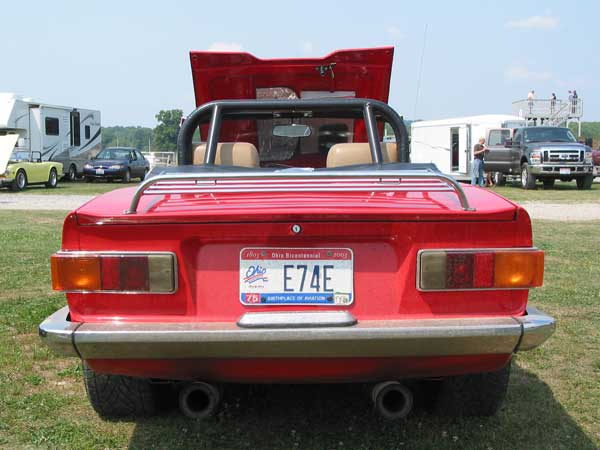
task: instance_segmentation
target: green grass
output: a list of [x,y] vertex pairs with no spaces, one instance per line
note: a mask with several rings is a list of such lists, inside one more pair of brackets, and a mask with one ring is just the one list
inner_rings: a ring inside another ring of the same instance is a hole
[[[83,181],[68,182],[66,181],[59,181],[58,186],[53,189],[49,189],[42,185],[36,185],[28,186],[25,190],[20,192],[19,195],[36,194],[48,195],[53,194],[76,195],[96,195],[111,191],[120,188],[131,186],[135,186],[139,184],[139,180],[137,179],[129,183],[125,184],[119,181],[110,182],[102,181],[96,181],[92,183],[87,183]],[[0,200],[3,193],[12,191],[6,189],[0,189]]]
[[536,190],[523,190],[518,183],[508,184],[502,187],[494,187],[489,189],[507,198],[517,202],[531,201],[534,202],[559,203],[600,203],[600,183],[594,183],[591,190],[578,190],[575,182],[564,182],[556,181],[554,188],[544,189],[540,183]]
[[535,243],[547,252],[546,286],[533,292],[532,302],[559,319],[557,333],[539,349],[518,355],[514,364],[507,401],[497,416],[486,419],[443,419],[418,411],[404,422],[385,422],[373,413],[365,392],[356,386],[239,386],[226,389],[225,404],[218,416],[205,422],[195,422],[184,419],[175,410],[151,419],[113,422],[100,420],[87,403],[77,360],[56,357],[39,342],[36,325],[50,313],[65,303],[63,297],[49,290],[48,256],[60,246],[61,213],[0,211],[2,252],[0,307],[0,448],[17,449],[94,449],[117,448],[142,449],[330,449],[511,449],[535,450],[566,449],[596,449],[600,444],[600,299],[599,223],[535,222]]

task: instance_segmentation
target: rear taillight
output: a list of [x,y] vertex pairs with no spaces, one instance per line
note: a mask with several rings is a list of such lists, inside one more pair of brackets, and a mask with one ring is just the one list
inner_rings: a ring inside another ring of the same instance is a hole
[[170,253],[104,253],[82,252],[60,252],[51,256],[52,286],[54,290],[69,292],[108,292],[131,293],[173,293],[176,289],[176,260],[174,254]]
[[417,288],[423,291],[456,290],[511,289],[524,289],[541,286],[543,282],[544,262],[544,252],[533,248],[526,249],[493,249],[471,250],[423,250],[419,252],[418,261]]

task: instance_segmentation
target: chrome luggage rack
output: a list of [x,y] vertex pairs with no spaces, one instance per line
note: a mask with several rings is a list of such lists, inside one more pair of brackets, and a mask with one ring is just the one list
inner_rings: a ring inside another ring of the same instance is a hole
[[209,194],[226,193],[291,192],[448,192],[455,192],[464,211],[473,211],[460,184],[453,178],[431,169],[415,170],[374,169],[325,170],[288,169],[271,171],[257,170],[246,170],[236,171],[230,170],[202,172],[200,165],[195,173],[165,173],[152,176],[143,182],[136,190],[126,214],[136,214],[141,197],[145,195]]

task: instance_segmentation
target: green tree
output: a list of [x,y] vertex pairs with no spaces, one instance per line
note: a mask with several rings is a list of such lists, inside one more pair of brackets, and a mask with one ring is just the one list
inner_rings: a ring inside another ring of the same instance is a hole
[[183,115],[183,111],[179,109],[173,109],[171,110],[161,110],[155,117],[159,123],[154,129],[153,135],[154,134],[152,146],[155,149],[159,151],[172,151],[176,150],[177,138],[181,119]]

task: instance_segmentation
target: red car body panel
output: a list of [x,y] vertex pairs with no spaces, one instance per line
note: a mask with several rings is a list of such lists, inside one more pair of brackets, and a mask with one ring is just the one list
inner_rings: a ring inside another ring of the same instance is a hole
[[[142,195],[135,211],[128,212],[136,187],[120,189],[98,196],[65,218],[62,246],[63,252],[171,252],[176,258],[176,289],[173,293],[67,292],[68,316],[61,324],[54,341],[61,349],[65,341],[63,331],[72,333],[70,351],[81,357],[90,349],[86,362],[95,372],[174,380],[202,380],[222,382],[308,382],[363,381],[446,376],[494,371],[504,367],[524,340],[526,324],[518,320],[527,314],[528,288],[505,289],[424,291],[417,288],[418,252],[427,249],[531,249],[532,243],[531,222],[526,210],[492,192],[469,186],[462,187],[469,203],[460,204],[460,188],[430,189],[420,188],[343,191],[330,189],[257,192],[250,190],[166,193]],[[247,53],[190,52],[197,106],[213,100],[262,98],[262,89],[283,88],[296,97],[343,95],[387,101],[394,48],[343,50],[321,58],[261,60]],[[271,248],[332,248],[352,250],[352,304],[348,305],[245,305],[240,300],[240,250],[250,247]],[[299,326],[246,329],[238,320],[249,313],[301,312],[345,311],[356,321],[343,329],[304,323]],[[259,148],[256,120],[223,121],[218,138],[220,142],[252,142]],[[325,164],[325,154],[301,153],[291,165],[319,167]],[[368,141],[360,114],[354,120],[352,141]],[[130,350],[149,336],[152,342],[142,354]],[[413,325],[418,340],[398,336]],[[132,341],[119,341],[119,333],[132,331]],[[176,340],[167,342],[163,336],[175,329]],[[279,333],[296,332],[285,342]],[[43,338],[53,327],[40,327]],[[202,335],[197,342],[188,336],[196,332]],[[387,334],[382,324],[389,324],[394,334]],[[182,341],[190,351],[180,353]],[[326,170],[320,183],[328,184]],[[207,126],[201,126],[201,135],[206,136]],[[342,333],[357,331],[348,339]],[[435,167],[422,172],[434,175]],[[445,330],[434,329],[441,321]],[[299,224],[301,233],[292,229]]]
[[97,373],[118,373],[131,376],[150,377],[179,380],[198,379],[221,382],[266,383],[282,383],[349,382],[394,379],[400,376],[408,378],[438,377],[462,374],[494,371],[506,365],[512,355],[494,354],[461,356],[396,358],[321,358],[231,359],[167,360],[133,360],[103,359],[87,360],[88,365]]
[[[213,100],[234,99],[259,99],[258,90],[273,88],[289,88],[297,98],[304,98],[307,92],[317,96],[326,96],[333,92],[353,92],[356,98],[370,98],[387,102],[389,93],[394,47],[355,49],[336,51],[322,58],[261,59],[244,52],[229,53],[223,52],[191,51],[190,55],[195,97],[197,106]],[[239,121],[232,123],[224,123],[221,131],[220,140],[224,142],[251,142],[258,146],[255,121]],[[354,131],[354,142],[366,142],[366,137],[363,120],[356,120]],[[304,160],[296,163],[319,167],[320,163],[318,157],[316,161]],[[204,125],[201,129],[201,135],[205,136],[208,128]]]
[[[462,211],[453,193],[391,193],[371,195],[369,205],[365,193],[298,194],[222,194],[217,198],[198,195],[178,195],[155,202],[144,198],[139,209],[142,213],[133,216],[125,214],[133,188],[120,189],[103,195],[81,207],[65,219],[63,250],[166,251],[175,253],[179,267],[177,292],[171,295],[149,294],[124,295],[103,293],[67,294],[71,320],[85,323],[118,322],[234,322],[246,312],[340,310],[339,306],[245,306],[239,300],[239,253],[243,247],[295,247],[299,240],[290,231],[292,223],[302,225],[302,247],[349,247],[354,251],[355,303],[342,309],[349,311],[359,320],[389,320],[446,317],[520,316],[525,312],[528,290],[447,292],[421,292],[416,289],[416,255],[419,250],[430,248],[506,248],[531,246],[530,220],[526,211],[494,193],[464,186],[470,202],[478,212]],[[381,377],[391,372],[404,376],[441,376],[467,371],[486,371],[502,368],[511,354],[475,357],[409,358],[365,358],[355,364],[351,360],[323,358],[308,362],[302,358],[280,361],[267,359],[237,360],[220,359],[180,360],[96,360],[88,362],[95,371],[182,379],[198,377],[235,381],[369,380]],[[291,370],[297,366],[305,367],[302,371]]]

